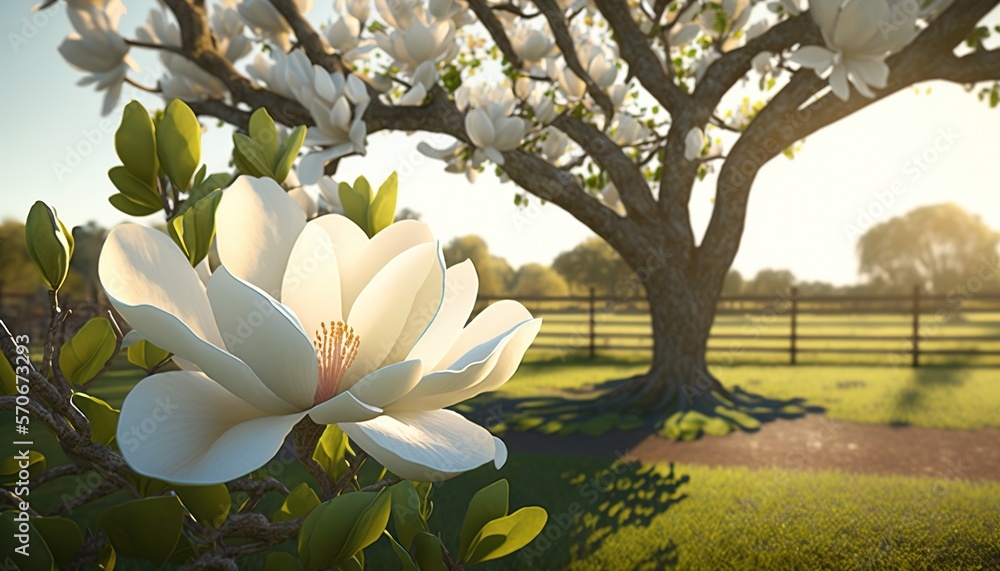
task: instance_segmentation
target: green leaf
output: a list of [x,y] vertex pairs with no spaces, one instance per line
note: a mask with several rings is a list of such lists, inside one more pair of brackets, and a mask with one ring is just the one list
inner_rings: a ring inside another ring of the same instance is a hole
[[415,537],[412,549],[414,558],[422,571],[447,571],[448,569],[443,560],[442,544],[438,537],[427,532],[421,532]]
[[138,204],[130,199],[122,193],[118,193],[110,196],[108,200],[118,210],[128,215],[139,217],[146,216],[157,212],[162,209],[162,205],[155,208]]
[[200,163],[201,143],[201,127],[194,113],[182,100],[174,99],[167,106],[155,130],[157,152],[161,165],[174,187],[181,191],[186,191],[190,188],[192,177]]
[[145,559],[160,567],[170,558],[174,551],[183,530],[184,510],[177,498],[173,496],[155,496],[131,501],[108,508],[97,517],[97,524],[105,533],[116,552],[126,557]]
[[166,359],[171,353],[158,347],[143,338],[128,347],[127,352],[127,357],[129,362],[147,371],[152,369]]
[[137,101],[132,101],[124,107],[121,124],[115,134],[115,149],[117,154],[124,166],[133,177],[151,187],[155,187],[159,165],[156,148],[156,136],[153,122],[147,110]]
[[[279,152],[278,130],[273,120],[267,112],[265,108],[261,107],[254,111],[251,115],[248,126],[248,132],[251,138],[259,145],[266,157],[270,158],[276,156]],[[278,180],[279,183],[283,181]]]
[[368,210],[368,225],[371,230],[372,235],[376,234],[390,225],[394,220],[396,208],[398,187],[398,174],[394,171],[383,183],[380,187],[377,194],[372,201]]
[[214,530],[221,526],[226,520],[230,512],[232,503],[231,496],[226,485],[221,483],[215,485],[193,486],[174,486],[174,490],[183,504],[197,521],[209,529]]
[[283,143],[279,154],[274,165],[273,172],[276,180],[282,182],[286,179],[303,144],[307,133],[307,128],[304,126],[298,126],[288,136]]
[[215,213],[223,192],[218,190],[199,200],[171,221],[169,228],[171,236],[185,254],[192,266],[195,266],[208,255],[215,232]]
[[536,506],[531,506],[522,508],[507,516],[491,521],[484,526],[473,541],[473,547],[470,554],[463,560],[467,565],[471,565],[500,558],[510,554],[529,544],[543,529],[547,520],[547,513],[544,508]]
[[113,547],[109,544],[106,543],[100,550],[98,558],[98,566],[105,571],[113,571],[117,563],[117,556]]
[[185,200],[180,212],[184,212],[192,205],[209,195],[214,191],[224,188],[230,184],[231,176],[227,173],[222,172],[209,175],[200,182],[194,185],[190,191],[187,200]]
[[233,133],[234,151],[234,162],[241,173],[256,177],[268,177],[273,178],[273,173],[270,165],[271,161],[270,157],[260,143],[249,137],[240,133]]
[[0,462],[0,485],[9,486],[18,479],[18,474],[20,470],[25,469],[22,463],[27,462],[27,469],[30,477],[33,478],[45,471],[46,463],[45,455],[33,450],[28,451],[26,460],[18,454],[7,457],[3,462]]
[[286,552],[276,552],[268,554],[265,565],[265,571],[296,571],[299,569],[295,557]]
[[56,562],[60,566],[65,565],[74,559],[75,553],[84,543],[84,537],[77,523],[70,519],[63,517],[54,516],[52,517],[37,517],[31,519],[31,524],[44,540]]
[[399,560],[404,571],[421,571],[407,550],[400,545],[386,530],[384,534],[389,541],[393,552]]
[[421,516],[421,502],[416,490],[410,481],[404,481],[391,487],[392,503],[392,516],[395,532],[395,536],[404,548],[409,548],[415,536],[422,531],[429,531],[428,525]]
[[69,265],[74,251],[75,243],[72,235],[58,218],[56,211],[41,201],[36,201],[30,209],[25,225],[25,243],[29,258],[40,276],[49,289],[55,291],[61,287],[69,270]]
[[81,392],[75,392],[72,398],[72,402],[87,418],[91,425],[91,439],[95,443],[107,446],[115,439],[120,411],[112,407],[103,400]]
[[163,208],[161,199],[156,190],[155,186],[151,186],[137,178],[124,167],[118,166],[109,170],[108,174],[109,178],[116,188],[132,202],[138,205],[157,211]]
[[65,378],[72,384],[81,385],[93,379],[108,362],[115,357],[117,345],[117,338],[114,330],[108,319],[103,317],[97,317],[91,319],[70,339],[61,348],[58,361],[61,370]]
[[9,361],[4,356],[0,355],[0,394],[13,396],[17,394],[17,376],[14,369]]
[[290,491],[283,504],[274,515],[273,522],[281,522],[293,520],[307,515],[320,504],[319,498],[313,489],[306,483],[301,483]]
[[357,224],[371,237],[373,234],[369,231],[368,224],[368,210],[371,200],[371,189],[367,182],[363,177],[359,177],[354,187],[342,181],[338,187],[338,193],[346,216]]
[[[3,537],[4,544],[9,546],[9,551],[5,549],[7,559],[1,562],[2,564],[13,563],[15,570],[26,571],[55,571],[57,567],[55,559],[38,530],[30,523],[26,534],[22,534],[18,524],[27,522],[26,512],[18,512],[25,515],[25,520],[19,521],[15,520],[15,512],[9,511],[0,515],[0,537]],[[5,571],[9,567],[4,567]]]
[[470,501],[463,522],[460,534],[460,545],[459,558],[464,560],[467,554],[475,547],[474,542],[477,536],[485,525],[489,522],[507,515],[509,506],[509,485],[506,479],[501,479],[478,491]]
[[327,426],[322,435],[312,456],[323,468],[332,480],[336,481],[348,471],[348,464],[345,456],[350,449],[347,435],[336,425],[332,424]]
[[329,565],[339,565],[350,559],[381,536],[389,519],[391,505],[390,494],[386,488],[376,492],[354,492],[339,496],[319,505],[307,516],[299,533],[298,549],[301,560],[306,569],[315,569]]
[[204,180],[207,173],[207,165],[203,164],[198,170],[194,176],[192,184],[192,188],[197,186]]
[[421,516],[424,522],[429,521],[433,511],[434,503],[430,499],[430,495],[432,490],[433,484],[429,482],[415,482],[414,486],[420,499],[420,504]]

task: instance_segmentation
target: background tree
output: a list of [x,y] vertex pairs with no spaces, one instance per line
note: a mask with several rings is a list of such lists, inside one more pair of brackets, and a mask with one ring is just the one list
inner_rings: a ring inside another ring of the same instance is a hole
[[859,258],[859,273],[873,283],[881,284],[886,291],[903,292],[918,286],[926,291],[944,294],[964,284],[977,273],[980,267],[993,263],[1000,243],[1000,235],[985,224],[979,216],[973,215],[952,203],[917,208],[904,215],[890,219],[871,228],[860,238],[857,247]]
[[471,259],[478,273],[480,286],[480,295],[487,297],[498,297],[507,295],[509,287],[514,276],[514,270],[505,259],[490,254],[487,243],[480,237],[472,235],[455,238],[444,247],[445,260],[449,266],[467,259]]
[[552,263],[552,268],[580,293],[584,293],[593,287],[598,295],[613,295],[617,284],[628,278],[634,272],[615,250],[605,241],[597,236],[583,242],[568,251],[560,253]]
[[742,275],[738,270],[732,269],[726,275],[721,292],[721,295],[733,296],[742,294],[745,283]]
[[36,293],[39,289],[37,277],[27,254],[24,238],[24,225],[19,222],[7,220],[0,224],[0,303],[3,295]]
[[[180,33],[164,30],[167,19],[154,18],[137,40],[121,41],[114,18],[75,18],[77,22],[101,21],[66,41],[86,44],[86,57],[71,45],[61,53],[113,99],[129,74],[128,46],[159,49],[167,75],[154,90],[188,101],[196,111],[246,129],[250,109],[264,107],[284,126],[311,125],[298,175],[307,185],[334,171],[345,156],[364,153],[367,134],[385,130],[430,132],[452,136],[455,144],[441,150],[422,144],[424,152],[446,162],[446,169],[473,178],[481,169],[494,169],[525,192],[516,198],[523,204],[528,195],[560,206],[608,242],[643,280],[653,324],[653,353],[650,371],[618,386],[601,404],[615,400],[642,413],[695,409],[711,412],[734,403],[706,367],[705,350],[719,294],[741,240],[752,185],[761,167],[811,134],[894,93],[926,80],[945,80],[965,85],[1000,80],[1000,51],[983,47],[992,30],[979,24],[998,0],[812,0],[808,13],[800,0],[767,1],[770,10],[756,10],[749,0],[628,2],[624,0],[518,0],[494,4],[481,0],[376,1],[377,17],[367,2],[345,2],[334,24],[309,21],[295,0],[244,1],[235,8],[268,49],[243,75],[233,63],[249,53],[243,28],[231,25],[233,7],[196,0],[165,0]],[[704,236],[696,237],[689,210],[692,188],[709,169],[718,173],[713,211]],[[734,87],[755,85],[751,102],[731,104]],[[73,2],[71,10],[102,10],[99,2]],[[980,91],[998,101],[996,84]]]
[[98,275],[98,261],[101,249],[107,236],[108,231],[100,226],[93,220],[84,225],[73,228],[73,234],[75,241],[75,252],[71,262],[71,268],[82,277],[82,293],[90,300],[96,302],[101,300],[103,296]]
[[787,292],[791,286],[795,283],[795,278],[793,273],[786,269],[762,269],[756,274],[754,278],[745,284],[743,288],[744,293],[752,295],[777,295],[783,292]]
[[520,267],[514,275],[508,295],[518,298],[536,296],[546,296],[563,297],[569,295],[569,288],[564,278],[550,267],[536,263],[531,263]]

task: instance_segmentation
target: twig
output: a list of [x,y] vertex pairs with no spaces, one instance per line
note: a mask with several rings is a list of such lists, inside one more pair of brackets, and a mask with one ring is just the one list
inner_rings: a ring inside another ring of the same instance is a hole
[[359,450],[357,454],[349,460],[349,467],[347,472],[339,479],[334,487],[333,496],[336,496],[343,492],[354,478],[360,469],[368,455],[364,450]]
[[367,492],[378,491],[386,487],[390,487],[403,481],[400,477],[395,476],[393,477],[386,478],[374,484],[362,488],[358,491]]

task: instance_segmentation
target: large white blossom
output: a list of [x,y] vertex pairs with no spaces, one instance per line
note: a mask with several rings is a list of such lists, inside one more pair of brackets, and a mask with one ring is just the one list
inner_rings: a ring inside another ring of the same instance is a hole
[[[456,102],[460,110],[466,110],[465,127],[471,141],[485,157],[499,165],[505,164],[502,152],[514,150],[519,147],[527,132],[528,124],[521,118],[513,115],[517,101],[509,87],[503,83],[489,88],[478,86],[474,88],[463,86],[456,94]],[[474,162],[478,162],[482,157],[474,157]]]
[[823,76],[828,73],[828,80],[834,94],[842,100],[849,99],[852,84],[863,97],[875,97],[872,88],[885,88],[890,70],[885,59],[908,44],[921,31],[916,22],[923,13],[917,9],[907,9],[907,0],[811,0],[809,13],[821,30],[825,46],[808,45],[800,47],[789,57],[790,61],[815,70],[818,75]]
[[377,45],[372,38],[362,38],[363,21],[352,14],[347,7],[343,7],[339,18],[326,28],[325,32],[326,38],[330,46],[340,54],[343,60],[350,63],[360,59],[367,58]]
[[303,184],[314,184],[322,177],[325,163],[352,153],[364,154],[367,129],[363,119],[364,112],[371,100],[363,81],[354,74],[344,75],[338,72],[331,73],[312,63],[301,50],[294,50],[286,56],[279,52],[274,53],[275,58],[273,62],[259,56],[248,70],[251,75],[264,83],[271,89],[287,97],[295,99],[309,111],[317,125],[308,129],[305,144],[320,149],[309,152],[300,161],[298,174]]
[[458,174],[464,174],[469,182],[472,183],[476,182],[478,172],[468,159],[467,154],[467,147],[460,142],[456,142],[442,149],[438,149],[425,142],[421,141],[417,146],[418,151],[428,157],[446,162],[445,171]]
[[262,466],[274,456],[293,427],[305,418],[322,425],[337,424],[350,438],[397,476],[420,481],[442,480],[491,462],[500,467],[508,455],[502,442],[483,428],[445,408],[502,385],[510,378],[541,325],[521,304],[510,300],[491,304],[466,325],[476,301],[479,280],[470,260],[446,268],[439,243],[424,223],[410,220],[393,224],[370,240],[355,223],[339,215],[326,215],[307,223],[299,207],[273,180],[242,177],[223,193],[216,219],[220,265],[204,283],[165,233],[129,223],[112,230],[100,255],[99,276],[112,304],[143,338],[172,353],[183,370],[153,374],[139,382],[126,397],[119,417],[117,442],[130,466],[140,474],[180,484],[211,484],[233,480]]
[[391,11],[384,2],[377,2],[380,14],[395,23],[390,30],[375,32],[375,39],[379,47],[395,60],[404,71],[413,71],[422,63],[448,61],[458,53],[458,46],[455,40],[456,25],[451,19],[438,20],[427,10],[418,7],[404,16],[398,11]]
[[63,58],[74,67],[89,74],[80,81],[80,85],[95,84],[97,91],[106,91],[102,108],[102,114],[109,114],[117,103],[129,68],[139,70],[129,53],[129,46],[117,31],[120,19],[126,10],[121,0],[67,0],[68,15],[74,30],[60,45],[58,49]]

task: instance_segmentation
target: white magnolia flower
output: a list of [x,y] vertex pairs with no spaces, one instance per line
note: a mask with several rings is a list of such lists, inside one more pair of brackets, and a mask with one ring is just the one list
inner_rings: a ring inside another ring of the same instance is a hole
[[326,28],[326,38],[330,46],[340,54],[343,60],[351,62],[361,59],[367,58],[377,45],[373,39],[360,37],[363,27],[362,21],[348,13],[342,13],[341,17]]
[[751,64],[755,72],[761,75],[766,74],[774,69],[774,54],[767,51],[761,51],[752,59]]
[[129,67],[137,71],[138,67],[129,54],[129,46],[117,31],[119,22],[126,9],[120,0],[67,0],[68,15],[74,30],[59,46],[59,52],[70,65],[89,74],[80,81],[80,85],[95,84],[97,91],[106,90],[101,113],[106,115],[110,113],[118,101]]
[[518,25],[509,38],[515,52],[525,63],[536,64],[553,55],[555,48],[555,41],[547,25],[542,28],[525,25]]
[[803,46],[796,50],[788,60],[812,69],[821,77],[829,70],[829,83],[835,95],[844,101],[849,98],[851,84],[865,97],[875,97],[871,88],[885,88],[890,70],[885,59],[909,43],[921,31],[916,23],[921,14],[919,10],[907,10],[902,0],[812,0],[809,12],[821,30],[826,46]]
[[622,202],[617,188],[613,183],[609,182],[598,194],[599,200],[606,206],[620,215],[624,216],[626,214],[626,210]]
[[437,149],[422,141],[417,146],[417,150],[428,157],[446,162],[445,172],[464,174],[470,183],[475,183],[477,176],[477,170],[466,157],[466,146],[459,141],[443,149]]
[[[617,66],[618,56],[617,49],[612,45],[592,43],[587,40],[576,45],[578,58],[585,71],[600,89],[607,90],[615,84],[618,76],[618,70]],[[550,77],[555,79],[561,90],[569,101],[578,101],[586,95],[586,83],[570,69],[562,59],[551,58],[548,62],[547,69]]]
[[679,48],[686,45],[698,37],[702,30],[701,25],[694,20],[699,14],[702,7],[700,3],[696,2],[692,2],[684,11],[677,15],[668,37],[668,42],[671,48]]
[[[250,28],[254,30],[257,34],[267,39],[286,52],[293,46],[290,37],[292,33],[291,27],[269,0],[240,0],[237,9],[239,14]],[[293,0],[300,13],[304,15],[312,10],[313,0]]]
[[697,18],[705,33],[715,38],[726,38],[732,36],[745,27],[750,17],[752,9],[750,0],[722,0],[718,6],[702,11]]
[[456,25],[450,20],[436,20],[426,11],[420,10],[408,20],[405,27],[375,32],[375,39],[379,47],[395,60],[404,71],[412,71],[425,62],[438,62],[450,60],[457,54],[458,46],[455,40]]
[[337,0],[335,4],[335,10],[342,16],[348,15],[362,23],[366,22],[370,18],[371,6],[370,0]]
[[560,164],[566,156],[570,145],[570,138],[560,130],[550,127],[543,129],[544,139],[541,144],[540,149],[543,157],[550,163],[556,166],[560,166]]
[[478,277],[470,260],[445,269],[440,246],[426,225],[418,221],[397,222],[370,240],[356,224],[339,215],[326,215],[307,223],[293,200],[272,180],[241,177],[224,192],[217,215],[219,266],[204,285],[166,234],[147,227],[127,223],[110,232],[99,261],[99,275],[112,304],[145,339],[173,353],[183,370],[153,374],[139,382],[124,399],[116,439],[127,462],[137,473],[181,484],[214,484],[243,476],[270,461],[296,423],[306,418],[322,425],[335,424],[389,470],[401,477],[424,481],[445,479],[492,461],[501,466],[507,455],[502,441],[447,407],[503,385],[513,373],[541,325],[517,301],[493,303],[466,325],[477,297]]
[[695,127],[688,132],[685,138],[685,158],[689,161],[695,160],[701,155],[706,143],[706,136],[701,128]]
[[611,134],[611,138],[618,146],[629,146],[648,138],[649,136],[649,131],[646,126],[635,120],[631,115],[625,114],[620,114],[616,120],[616,124]]
[[519,77],[515,82],[515,94],[531,108],[537,120],[545,125],[555,120],[558,114],[555,105],[555,101],[551,95],[546,92],[548,84],[536,81],[526,77]]
[[[510,151],[517,148],[527,133],[528,125],[522,118],[513,116],[516,100],[509,85],[498,84],[491,87],[479,86],[473,87],[463,86],[456,93],[456,104],[460,110],[468,110],[465,117],[465,127],[471,141],[482,153],[485,157],[499,165],[504,165],[503,151]],[[474,166],[478,166],[483,157],[474,157]]]
[[294,50],[287,55],[276,51],[273,55],[277,58],[272,63],[260,56],[248,70],[251,75],[264,83],[271,89],[285,96],[296,100],[309,110],[317,125],[308,129],[304,144],[321,148],[305,155],[300,161],[298,174],[303,184],[314,184],[321,178],[325,163],[352,153],[364,154],[367,129],[363,119],[364,112],[371,100],[364,82],[353,73],[346,77],[338,72],[331,73],[312,63],[301,50]]
[[332,177],[324,176],[318,181],[317,185],[319,189],[320,196],[329,208],[336,213],[344,213],[343,206],[339,196],[339,184]]

